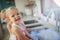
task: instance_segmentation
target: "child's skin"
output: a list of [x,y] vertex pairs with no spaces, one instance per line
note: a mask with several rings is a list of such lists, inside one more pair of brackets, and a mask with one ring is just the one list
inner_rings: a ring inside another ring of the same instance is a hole
[[[10,20],[11,21],[16,24],[19,24],[21,21],[21,17],[17,9],[14,7],[15,8],[10,8],[12,9],[5,11],[8,13],[6,13],[8,16]],[[30,37],[32,39],[28,32],[26,30],[26,36],[22,35],[24,34],[18,30],[17,27],[12,27],[11,30],[13,33],[14,34],[18,36],[18,38],[20,38],[22,40],[30,40]],[[21,34],[21,35],[20,36],[20,34]]]

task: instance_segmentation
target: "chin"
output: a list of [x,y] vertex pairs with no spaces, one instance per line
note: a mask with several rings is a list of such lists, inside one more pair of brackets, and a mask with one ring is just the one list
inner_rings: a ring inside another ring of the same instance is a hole
[[16,24],[19,24],[20,22],[21,21],[17,21]]

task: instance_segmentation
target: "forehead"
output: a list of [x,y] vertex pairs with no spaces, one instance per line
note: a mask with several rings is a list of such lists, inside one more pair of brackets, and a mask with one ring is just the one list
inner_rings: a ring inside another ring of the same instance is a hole
[[16,9],[11,9],[10,11],[9,9],[9,14],[14,14],[18,13],[18,10]]

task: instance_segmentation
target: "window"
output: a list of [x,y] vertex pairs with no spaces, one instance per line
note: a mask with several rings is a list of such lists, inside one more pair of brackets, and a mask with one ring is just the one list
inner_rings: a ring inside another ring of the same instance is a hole
[[51,11],[58,10],[60,9],[60,7],[58,3],[59,2],[60,4],[59,0],[58,1],[52,0],[41,0],[41,6],[42,10],[41,8],[43,14],[47,16]]

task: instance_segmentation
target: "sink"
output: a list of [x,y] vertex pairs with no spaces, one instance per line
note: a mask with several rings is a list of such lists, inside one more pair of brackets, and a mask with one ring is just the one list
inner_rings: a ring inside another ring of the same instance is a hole
[[29,24],[38,23],[38,21],[34,20],[28,20],[23,22],[25,23],[23,24]]

